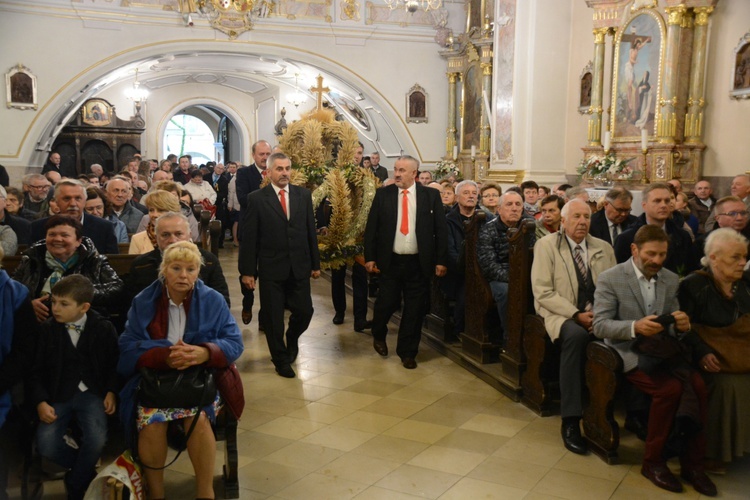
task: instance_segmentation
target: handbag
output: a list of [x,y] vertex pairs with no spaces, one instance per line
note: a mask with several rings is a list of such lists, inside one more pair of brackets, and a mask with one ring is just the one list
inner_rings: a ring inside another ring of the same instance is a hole
[[209,405],[216,399],[216,386],[212,371],[203,366],[193,366],[184,370],[157,370],[145,367],[140,369],[141,379],[138,390],[138,401],[143,407],[154,408],[190,408],[197,407],[201,408]]

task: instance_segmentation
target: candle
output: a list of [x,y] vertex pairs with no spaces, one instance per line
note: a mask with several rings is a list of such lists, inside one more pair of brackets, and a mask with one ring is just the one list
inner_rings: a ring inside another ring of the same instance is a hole
[[645,129],[641,129],[641,142],[642,150],[644,151],[648,150],[648,131]]
[[610,149],[611,134],[610,131],[604,131],[603,138],[603,148],[605,151],[609,151]]
[[452,158],[455,160],[457,157],[458,150],[457,146],[454,146],[453,149],[453,153]]
[[471,157],[473,160],[476,156],[476,149],[475,145],[472,145],[471,148]]

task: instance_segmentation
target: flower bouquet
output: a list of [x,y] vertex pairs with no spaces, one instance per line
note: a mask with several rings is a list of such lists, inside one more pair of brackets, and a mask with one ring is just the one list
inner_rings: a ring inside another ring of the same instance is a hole
[[461,171],[458,165],[452,160],[442,160],[436,163],[436,167],[434,171],[434,178],[438,180],[445,179],[450,177],[454,177],[458,181],[463,180]]
[[633,178],[635,171],[630,164],[633,158],[624,159],[617,159],[615,152],[611,152],[605,155],[593,155],[582,160],[578,167],[577,171],[585,180],[602,181],[629,180]]

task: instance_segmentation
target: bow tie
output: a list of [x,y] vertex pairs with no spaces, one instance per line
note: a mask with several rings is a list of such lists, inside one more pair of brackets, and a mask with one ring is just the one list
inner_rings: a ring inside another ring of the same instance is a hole
[[74,323],[67,323],[65,327],[69,330],[74,330],[79,334],[82,332],[83,328],[82,326]]

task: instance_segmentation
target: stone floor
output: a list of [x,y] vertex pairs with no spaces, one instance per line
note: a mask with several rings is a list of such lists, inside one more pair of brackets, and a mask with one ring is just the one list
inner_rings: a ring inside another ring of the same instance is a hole
[[[313,282],[315,317],[302,339],[296,379],[281,379],[272,368],[264,336],[257,331],[257,320],[242,328],[246,350],[238,363],[245,387],[246,409],[239,426],[240,483],[242,499],[396,499],[421,498],[464,499],[494,498],[503,499],[634,499],[676,498],[673,494],[658,489],[639,474],[643,444],[623,430],[620,465],[609,466],[594,456],[579,456],[566,451],[559,436],[560,417],[541,417],[509,399],[426,346],[421,349],[416,370],[405,370],[395,355],[384,360],[373,351],[371,336],[352,331],[351,305],[344,325],[333,326],[329,282],[322,279]],[[726,476],[714,476],[722,498],[750,499],[750,458],[733,464]],[[193,499],[192,467],[186,455],[166,472],[168,499]],[[241,307],[236,268],[236,249],[222,250],[222,263],[232,292],[234,316],[239,319]],[[47,483],[45,498],[64,498],[59,482]],[[223,461],[223,450],[220,444],[216,467],[218,499],[222,493],[218,479]],[[699,498],[698,494],[688,485],[681,498]],[[389,337],[393,349],[396,341]]]

